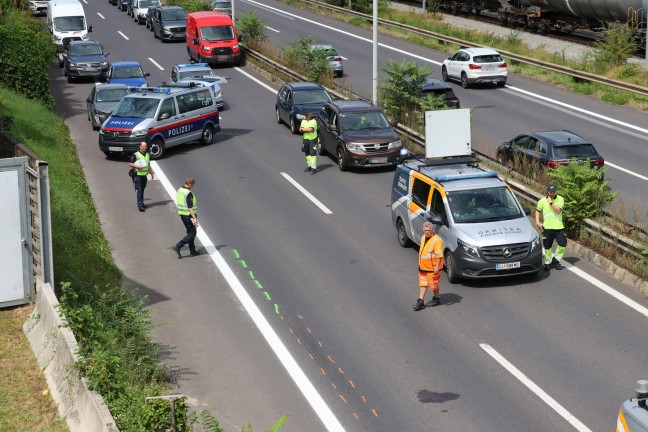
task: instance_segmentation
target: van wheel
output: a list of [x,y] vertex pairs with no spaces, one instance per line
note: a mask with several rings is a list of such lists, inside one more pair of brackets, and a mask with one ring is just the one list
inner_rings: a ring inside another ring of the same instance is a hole
[[468,89],[470,86],[470,82],[469,82],[466,74],[464,73],[462,73],[461,78],[461,84],[464,89]]
[[412,243],[407,234],[403,221],[399,218],[397,221],[397,231],[398,241],[401,246],[405,248],[411,247]]
[[276,114],[276,120],[277,124],[281,124],[282,122],[279,111],[278,107],[275,108]]
[[323,146],[320,135],[317,138],[317,151],[318,155],[323,156],[327,153]]
[[150,152],[150,156],[153,160],[158,159],[163,155],[164,151],[164,143],[162,139],[160,138],[156,138],[151,142],[149,152]]
[[340,171],[347,171],[348,168],[346,159],[342,150],[341,147],[338,147],[337,152],[337,160]]
[[213,125],[209,124],[204,126],[200,142],[204,145],[211,144],[213,139],[214,133]]
[[449,77],[447,71],[447,69],[444,65],[442,68],[442,79],[444,82],[448,82],[449,81]]
[[448,251],[445,255],[444,259],[448,280],[451,284],[455,284],[459,282],[460,278],[457,272],[456,265],[452,253]]
[[289,121],[289,126],[292,133],[293,134],[298,134],[299,131],[298,130],[295,120],[293,116],[290,116]]

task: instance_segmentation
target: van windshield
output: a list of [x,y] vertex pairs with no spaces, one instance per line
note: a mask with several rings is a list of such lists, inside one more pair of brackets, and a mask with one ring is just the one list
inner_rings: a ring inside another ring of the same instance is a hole
[[138,118],[153,118],[157,110],[160,100],[158,99],[144,99],[131,97],[129,98],[124,98],[113,112],[111,117]]
[[232,26],[211,26],[207,27],[200,27],[200,33],[202,40],[207,41],[228,41],[234,39],[234,32]]
[[456,223],[480,223],[494,221],[516,219],[525,216],[517,201],[511,192],[507,187],[495,187],[475,190],[447,192],[447,197],[452,215]]
[[149,8],[153,7],[161,5],[159,4],[161,3],[157,0],[141,0],[139,3],[139,8]]
[[82,16],[69,16],[67,17],[58,17],[53,19],[54,30],[61,32],[78,31],[85,30],[85,18]]

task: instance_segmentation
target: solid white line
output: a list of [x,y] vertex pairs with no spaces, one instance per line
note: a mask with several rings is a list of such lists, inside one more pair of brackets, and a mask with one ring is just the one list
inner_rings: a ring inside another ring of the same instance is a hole
[[87,0],[81,0],[86,4],[88,4]]
[[617,169],[626,173],[637,177],[643,180],[648,180],[648,177],[639,174],[612,163],[611,163],[607,160],[606,159],[605,164],[605,165]]
[[296,181],[288,174],[284,172],[281,172],[281,175],[308,198],[326,214],[332,214],[332,211],[330,210],[309,192]]
[[490,345],[482,343],[480,347],[484,350],[511,374],[520,381],[548,405],[553,409],[569,423],[581,432],[591,432],[591,430],[587,427],[532,381],[502,356],[494,349]]
[[101,13],[97,12],[97,14],[101,19],[105,19],[105,18]]
[[267,26],[266,27],[266,28],[277,33],[280,33],[280,31]]
[[263,87],[270,91],[271,92],[276,94],[277,90],[264,83],[255,77],[246,72],[240,68],[238,67],[233,68],[238,71],[240,73],[244,75]]
[[128,40],[130,39],[124,34],[120,31],[117,32],[125,39]]
[[[346,431],[300,367],[243,286],[222,256],[202,228],[198,227],[197,237],[205,248],[210,257],[228,283],[231,289],[245,308],[249,315],[284,367],[321,420],[328,431],[342,432]],[[174,200],[176,196],[176,191],[157,163],[153,160],[150,164],[154,167],[154,171],[159,178],[167,193]]]
[[648,309],[617,291],[608,285],[588,274],[582,270],[567,262],[563,262],[565,268],[566,268],[598,288],[645,316],[648,317]]
[[161,70],[163,71],[164,69],[163,67],[159,65],[156,61],[151,58],[148,58],[149,62],[150,61],[157,67]]
[[348,58],[341,56],[340,56],[343,60],[347,61],[348,59]]

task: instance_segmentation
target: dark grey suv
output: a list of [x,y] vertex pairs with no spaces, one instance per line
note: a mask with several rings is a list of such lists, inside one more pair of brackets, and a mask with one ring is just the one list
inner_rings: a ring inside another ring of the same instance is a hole
[[99,79],[103,82],[106,78],[110,65],[106,57],[110,53],[105,51],[103,47],[98,41],[91,40],[85,41],[71,41],[64,56],[63,62],[64,74],[67,78],[67,82],[71,83],[74,79],[85,78]]
[[317,116],[318,130],[318,154],[323,155],[328,153],[336,158],[339,169],[344,171],[351,167],[362,167],[386,165],[396,165],[402,161],[400,153],[402,143],[399,136],[393,129],[397,124],[396,120],[388,121],[380,109],[369,102],[362,100],[337,100],[325,103]]
[[158,6],[153,9],[150,25],[154,34],[154,38],[159,38],[161,42],[172,41],[185,41],[186,17],[186,13],[185,9],[179,6]]
[[319,84],[310,82],[294,82],[290,83],[285,83],[280,89],[277,94],[275,110],[276,118],[277,123],[285,122],[289,127],[293,134],[298,134],[300,122],[305,119],[305,114],[310,112],[315,116],[325,103],[331,101],[332,98],[324,87]]

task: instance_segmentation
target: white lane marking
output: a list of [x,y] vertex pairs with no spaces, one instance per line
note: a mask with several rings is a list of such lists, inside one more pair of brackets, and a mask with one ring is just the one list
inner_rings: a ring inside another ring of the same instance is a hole
[[281,174],[287,180],[310,200],[326,214],[332,214],[332,211],[330,210],[309,192],[296,181],[288,174],[282,171]]
[[563,262],[565,268],[566,268],[595,286],[638,312],[648,318],[648,309],[631,299],[599,280],[573,265],[567,262]]
[[147,59],[151,62],[157,67],[161,70],[163,71],[164,69],[162,66],[157,63],[154,59],[150,58]]
[[253,3],[262,8],[266,9],[270,12],[277,15],[283,16],[283,17],[291,20],[295,20],[291,14],[282,11],[282,10],[271,7],[258,3],[252,1],[252,2],[248,1],[248,3]]
[[279,33],[280,33],[280,31],[267,26],[266,27],[266,28],[274,32]]
[[263,87],[270,91],[271,92],[276,94],[277,90],[262,82],[255,77],[244,71],[240,68],[238,67],[233,68],[238,71],[240,73],[244,75]]
[[101,19],[105,19],[105,18],[101,13],[97,12],[97,14]]
[[[245,308],[249,315],[284,367],[325,426],[328,431],[342,432],[346,431],[341,424],[282,342],[276,333],[236,276],[232,270],[203,229],[198,226],[197,236],[209,255],[211,259],[228,283],[234,293]],[[153,160],[151,164],[169,196],[174,199],[176,195],[176,191],[157,163]]]
[[648,180],[648,177],[642,175],[634,172],[622,167],[615,164],[611,163],[607,160],[606,159],[605,164],[605,165],[617,169],[626,173],[637,177],[643,180]]
[[[506,87],[514,91],[526,94],[535,98],[548,101],[553,104],[563,106],[575,111],[581,112],[588,115],[602,119],[608,122],[616,124],[648,134],[648,130],[637,126],[595,113],[587,110],[552,99],[508,85]],[[343,30],[307,19],[269,6],[263,5],[253,0],[248,0],[245,2],[253,4],[266,9],[271,9],[292,19],[298,19],[352,37],[373,44],[372,40]],[[392,46],[381,43],[377,44],[384,48],[424,61],[440,66],[442,63],[426,57],[420,56]],[[585,120],[593,121],[585,117]]]
[[88,4],[87,0],[81,0],[86,4]]
[[124,39],[129,40],[129,38],[124,34],[120,31],[118,31],[118,35],[119,33]]
[[480,347],[485,351],[510,373],[521,382],[542,400],[579,431],[582,432],[591,432],[591,430],[587,427],[532,381],[488,344],[481,343]]

